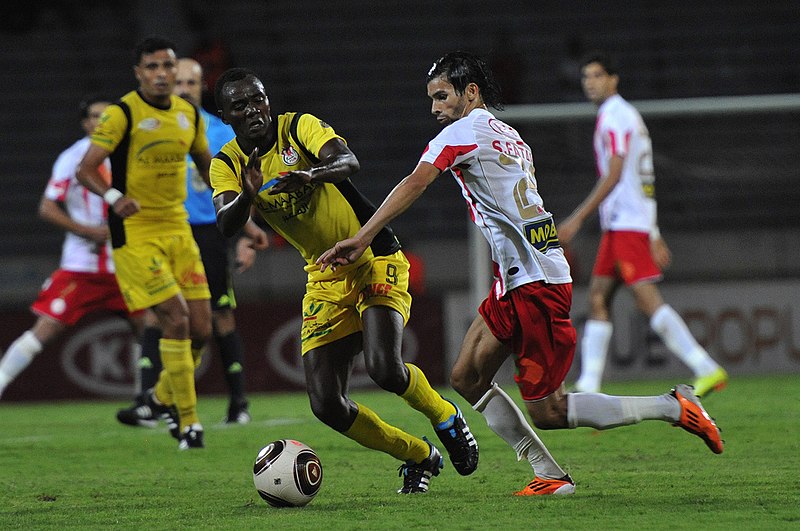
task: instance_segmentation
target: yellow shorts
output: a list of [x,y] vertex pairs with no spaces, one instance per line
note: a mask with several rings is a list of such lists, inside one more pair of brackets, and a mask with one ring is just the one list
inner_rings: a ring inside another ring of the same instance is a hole
[[361,313],[367,308],[373,306],[385,306],[400,312],[406,324],[410,316],[411,296],[408,291],[409,262],[401,251],[392,255],[376,257],[364,264],[347,272],[340,279],[312,281],[307,284],[306,293],[303,299],[303,319],[301,333],[301,349],[303,354],[313,349],[330,343],[362,330]]
[[129,310],[133,311],[151,307],[163,302],[180,293],[188,300],[211,299],[204,268],[198,247],[190,231],[183,235],[172,235],[156,237],[142,241],[127,243],[121,247],[113,250],[113,255],[118,283]]

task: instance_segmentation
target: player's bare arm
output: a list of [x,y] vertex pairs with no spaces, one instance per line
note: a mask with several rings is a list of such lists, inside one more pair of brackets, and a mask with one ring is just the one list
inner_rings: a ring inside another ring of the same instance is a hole
[[609,171],[607,175],[599,179],[593,189],[583,202],[574,210],[572,214],[558,226],[557,231],[559,239],[562,244],[568,244],[574,237],[580,229],[583,223],[592,213],[596,211],[601,203],[611,192],[621,179],[624,158],[618,155],[611,156],[609,167]]
[[256,146],[251,153],[246,164],[243,157],[239,157],[241,167],[242,192],[225,191],[214,198],[214,204],[217,215],[217,226],[226,237],[231,237],[244,227],[250,218],[252,201],[257,195],[263,183],[263,175],[260,168],[259,151]]
[[65,231],[71,232],[81,237],[100,244],[104,243],[109,238],[109,230],[107,225],[96,226],[83,224],[70,217],[62,203],[51,200],[46,197],[42,197],[39,207],[38,213],[40,218]]
[[120,192],[110,187],[101,175],[98,169],[109,155],[108,151],[96,145],[91,145],[78,166],[76,174],[78,180],[81,184],[92,192],[104,198],[104,199],[118,216],[126,218],[139,212],[140,208],[139,202],[124,195]]
[[355,155],[340,138],[334,138],[325,143],[320,150],[319,154],[320,162],[306,170],[299,170],[290,172],[278,178],[276,183],[269,191],[270,195],[298,190],[307,183],[313,181],[337,183],[353,175],[360,169],[360,165]]
[[357,260],[371,243],[375,236],[386,224],[409,208],[424,192],[427,188],[440,174],[439,169],[427,162],[420,162],[412,173],[399,182],[386,198],[379,208],[354,237],[338,242],[330,249],[324,252],[316,261],[323,271],[329,266],[334,270],[340,265],[346,265]]

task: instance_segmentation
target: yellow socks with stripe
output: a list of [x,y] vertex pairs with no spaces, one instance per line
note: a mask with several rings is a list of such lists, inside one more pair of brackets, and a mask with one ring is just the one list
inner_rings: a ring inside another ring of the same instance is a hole
[[451,416],[456,415],[456,408],[452,403],[442,398],[430,385],[423,372],[416,366],[406,362],[405,364],[409,371],[409,384],[407,389],[401,396],[412,408],[425,414],[434,425],[438,425],[448,420]]
[[174,403],[178,411],[180,422],[180,428],[181,434],[185,427],[195,423],[199,423],[196,407],[197,403],[194,372],[195,367],[191,347],[191,341],[187,339],[166,339],[162,338],[159,342],[162,364],[169,377],[169,384],[173,395]]
[[401,461],[412,461],[416,463],[421,462],[430,455],[430,447],[425,441],[404,432],[380,419],[376,413],[365,406],[357,403],[358,411],[357,415],[351,427],[342,434],[368,448],[381,451],[388,454]]

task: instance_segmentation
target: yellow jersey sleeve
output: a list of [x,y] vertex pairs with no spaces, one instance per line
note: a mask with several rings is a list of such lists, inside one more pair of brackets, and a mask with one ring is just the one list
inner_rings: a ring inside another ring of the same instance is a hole
[[91,136],[91,142],[96,145],[112,153],[119,144],[129,128],[128,119],[125,113],[120,106],[116,104],[112,104],[107,107],[102,114],[98,125]]
[[234,147],[235,139],[223,146],[218,154],[212,158],[209,173],[214,197],[226,191],[232,191],[238,194],[242,191],[241,172],[237,151]]
[[318,159],[320,150],[325,143],[334,138],[338,138],[345,142],[344,138],[337,134],[332,127],[322,120],[310,114],[302,114],[298,120],[296,139],[313,155]]

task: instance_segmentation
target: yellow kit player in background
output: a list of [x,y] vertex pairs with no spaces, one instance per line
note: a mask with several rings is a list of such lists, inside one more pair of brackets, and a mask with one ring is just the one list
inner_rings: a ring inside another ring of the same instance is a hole
[[[148,405],[171,424],[171,434],[179,439],[179,449],[203,448],[203,428],[198,417],[194,373],[203,346],[211,333],[210,295],[202,262],[185,211],[187,154],[191,155],[201,175],[207,181],[211,155],[208,148],[203,119],[196,107],[173,93],[177,74],[177,61],[174,43],[156,35],[141,40],[134,51],[134,72],[140,86],[106,109],[91,139],[92,144],[79,166],[77,179],[109,204],[109,222],[117,280],[130,311],[152,308],[157,316],[162,333],[159,348],[164,369],[147,398]],[[107,156],[112,164],[112,186],[107,185],[96,169]],[[179,426],[171,418],[177,413]]]
[[371,378],[383,389],[396,394],[429,419],[457,471],[464,476],[473,472],[478,464],[478,446],[457,406],[432,389],[423,372],[417,366],[402,361],[401,344],[404,326],[409,317],[411,298],[408,292],[409,265],[391,228],[383,228],[361,259],[347,267],[322,273],[315,261],[324,250],[346,235],[353,235],[375,210],[348,178],[359,169],[358,159],[329,125],[309,114],[285,113],[273,118],[264,86],[252,71],[236,68],[224,72],[215,86],[215,99],[223,121],[232,127],[237,137],[223,146],[212,162],[210,170],[218,225],[225,235],[233,235],[247,222],[253,205],[263,218],[303,255],[308,276],[303,305],[301,343],[308,393],[313,413],[327,425],[367,448],[382,451],[404,462],[401,466],[404,494],[427,491],[431,477],[439,474],[444,462],[438,449],[427,441],[388,424],[369,408],[349,398],[349,380],[355,357],[363,351],[366,368]]

